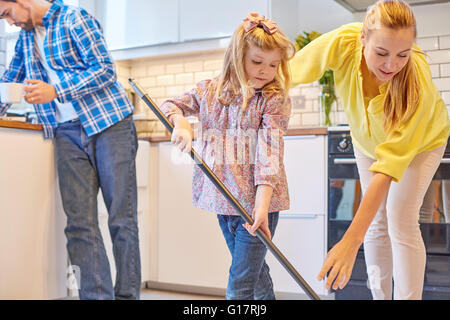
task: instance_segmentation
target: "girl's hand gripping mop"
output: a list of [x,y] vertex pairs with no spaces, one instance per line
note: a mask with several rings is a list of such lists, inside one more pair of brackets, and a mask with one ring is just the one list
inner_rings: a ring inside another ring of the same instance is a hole
[[[256,232],[257,237],[263,242],[268,249],[282,265],[292,277],[300,286],[309,297],[314,300],[320,300],[319,297],[280,251],[266,235],[258,228]],[[190,154],[191,158],[199,165],[202,171],[211,181],[238,212],[243,219],[252,226],[254,222],[252,218],[240,204],[237,200],[204,162],[192,147]],[[129,82],[133,89],[155,114],[171,134],[173,130],[173,126],[161,111],[151,99],[136,82],[135,80],[129,78]]]

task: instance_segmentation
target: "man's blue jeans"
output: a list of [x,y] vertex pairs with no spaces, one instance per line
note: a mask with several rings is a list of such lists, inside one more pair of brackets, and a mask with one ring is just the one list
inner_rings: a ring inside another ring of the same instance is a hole
[[[135,160],[138,146],[136,130],[132,117],[128,117],[93,137],[87,137],[79,121],[64,123],[58,126],[55,137],[55,149],[60,188],[64,210],[67,217],[67,224],[65,231],[69,256],[72,265],[79,267],[81,279],[80,299],[139,299],[140,295],[141,276],[137,218],[137,189]],[[98,224],[97,199],[99,188],[101,188],[108,213],[108,224],[113,246],[114,257],[117,271],[115,289],[113,287],[109,263]]]
[[[232,257],[232,264],[229,270],[229,277],[226,292],[226,300],[275,300],[272,280],[269,272],[269,268],[265,261],[265,257],[267,250],[263,242],[258,238],[251,235],[242,225],[245,224],[245,220],[239,216],[221,215],[217,215],[221,229]],[[269,220],[269,228],[273,237],[279,217],[279,212],[274,212],[268,214]]]

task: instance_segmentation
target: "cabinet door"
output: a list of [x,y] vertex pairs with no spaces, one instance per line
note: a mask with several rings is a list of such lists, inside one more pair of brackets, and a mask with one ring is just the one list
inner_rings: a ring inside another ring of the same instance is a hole
[[226,37],[231,36],[234,31],[246,16],[251,12],[256,12],[262,15],[268,16],[269,12],[269,5],[270,1],[266,0],[248,0],[244,1],[240,0],[216,1],[206,0],[182,0],[180,3],[180,41],[185,41],[212,38]]
[[326,151],[325,136],[316,135],[314,136],[293,136],[285,137],[285,155],[284,162],[286,170],[290,200],[290,209],[282,212],[285,214],[314,214],[325,215],[326,209]]
[[[316,278],[320,270],[325,257],[325,220],[325,216],[317,215],[305,216],[284,216],[280,215],[280,217],[273,240],[275,244],[314,291],[320,295],[326,295],[327,291],[324,287],[324,281],[319,282]],[[266,260],[269,266],[274,285],[274,289],[278,296],[282,293],[288,294],[288,298],[294,298],[299,294],[305,294],[301,288],[269,251]]]
[[166,43],[178,42],[179,38],[178,29],[178,0],[167,0],[163,1],[157,0],[135,0],[131,1],[123,0],[109,0],[103,1],[104,25],[104,33],[109,49],[121,49],[145,46]]
[[192,186],[193,162],[189,156],[180,152],[169,143],[159,143],[159,177],[158,200],[158,282],[185,285],[218,288],[226,288],[229,267],[231,263],[231,258],[217,220],[216,214],[195,208],[192,204]]

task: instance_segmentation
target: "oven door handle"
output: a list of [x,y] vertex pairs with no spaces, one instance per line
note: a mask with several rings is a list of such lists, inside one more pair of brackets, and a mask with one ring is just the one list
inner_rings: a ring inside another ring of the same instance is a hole
[[[356,164],[356,159],[354,158],[335,158],[334,160],[333,158],[333,163],[336,164]],[[442,158],[440,163],[443,164],[450,164],[450,158]]]
[[354,158],[336,158],[333,160],[334,164],[345,164],[347,165],[356,164],[356,159]]
[[[333,158],[333,163],[336,164],[348,164],[348,165],[352,164],[356,164],[356,159],[354,158],[335,158],[334,160]],[[443,164],[450,164],[450,158],[442,158],[440,163]]]

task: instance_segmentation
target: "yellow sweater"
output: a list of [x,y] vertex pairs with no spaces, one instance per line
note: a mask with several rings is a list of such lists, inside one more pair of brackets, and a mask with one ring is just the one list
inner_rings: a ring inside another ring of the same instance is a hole
[[[337,93],[344,106],[351,133],[353,143],[359,150],[376,161],[369,169],[374,172],[380,172],[390,176],[397,182],[401,179],[405,171],[414,157],[419,153],[431,150],[446,143],[450,133],[450,123],[446,107],[436,87],[433,82],[429,66],[423,54],[412,52],[412,57],[420,81],[421,93],[418,109],[408,121],[389,134],[384,131],[384,115],[383,106],[388,82],[379,87],[380,94],[369,101],[366,112],[364,100],[362,82],[362,75],[360,67],[362,58],[362,44],[360,38],[362,23],[351,23],[327,33],[316,39],[299,51],[291,61],[291,66],[293,86],[300,84],[313,82],[321,78],[326,69],[333,69],[335,76],[335,82]],[[415,45],[415,50],[421,50]]]

